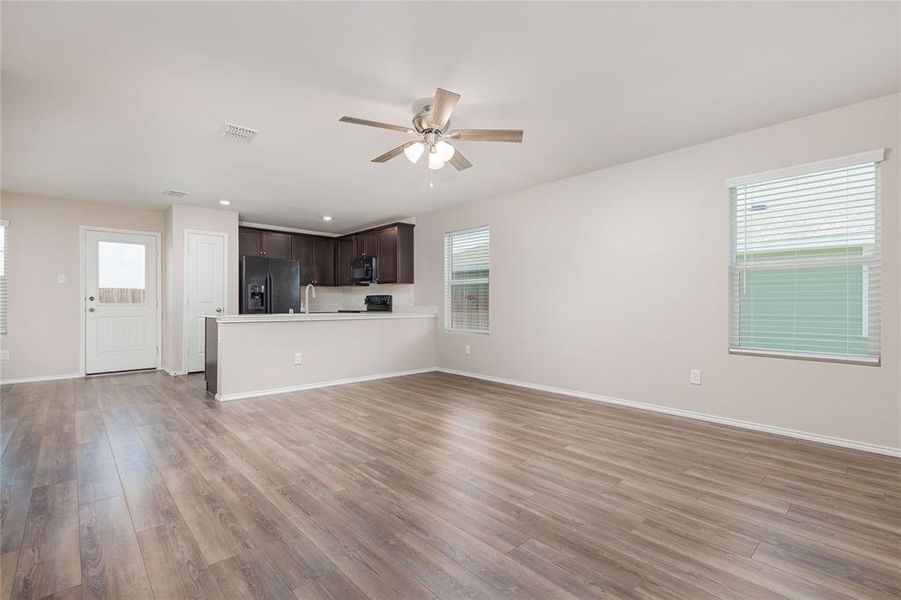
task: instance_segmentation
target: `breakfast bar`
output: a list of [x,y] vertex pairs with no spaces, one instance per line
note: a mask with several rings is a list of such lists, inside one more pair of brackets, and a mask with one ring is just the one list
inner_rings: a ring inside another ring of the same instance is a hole
[[220,401],[226,401],[429,371],[435,367],[436,315],[434,309],[414,312],[277,314],[219,316],[206,317],[206,347],[205,370],[207,391]]

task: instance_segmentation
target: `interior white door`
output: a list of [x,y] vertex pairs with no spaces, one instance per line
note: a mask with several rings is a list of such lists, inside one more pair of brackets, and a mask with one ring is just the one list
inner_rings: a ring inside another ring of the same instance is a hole
[[205,317],[222,314],[226,305],[226,267],[225,236],[193,232],[186,232],[186,308],[185,329],[186,371],[191,372],[203,371],[205,367]]
[[154,368],[158,366],[158,333],[157,238],[151,235],[90,230],[85,230],[84,268],[85,284],[85,372],[91,374]]

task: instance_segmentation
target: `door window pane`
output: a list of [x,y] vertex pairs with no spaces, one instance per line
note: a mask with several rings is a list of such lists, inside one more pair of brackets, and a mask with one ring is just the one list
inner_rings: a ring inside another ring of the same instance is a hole
[[98,245],[98,300],[102,303],[145,303],[145,246],[140,244],[100,241]]

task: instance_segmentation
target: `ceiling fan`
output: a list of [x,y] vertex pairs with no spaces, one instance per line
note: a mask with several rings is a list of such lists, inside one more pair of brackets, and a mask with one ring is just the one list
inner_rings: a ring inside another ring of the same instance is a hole
[[338,121],[380,128],[416,135],[417,139],[409,141],[373,159],[372,162],[384,163],[398,156],[402,153],[414,164],[428,151],[428,167],[433,170],[440,169],[449,161],[459,172],[474,165],[446,140],[473,141],[484,141],[522,143],[523,130],[465,129],[448,130],[449,123],[460,98],[459,94],[438,88],[431,103],[424,106],[420,112],[413,117],[412,128],[346,116],[341,117]]

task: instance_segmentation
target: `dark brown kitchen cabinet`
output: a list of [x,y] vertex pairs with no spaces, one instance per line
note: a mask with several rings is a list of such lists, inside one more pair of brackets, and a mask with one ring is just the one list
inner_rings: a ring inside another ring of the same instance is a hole
[[351,270],[351,262],[355,255],[355,245],[353,237],[346,237],[337,239],[336,260],[336,267],[335,271],[336,277],[336,282],[338,286],[352,285]]
[[296,260],[301,263],[301,285],[339,286],[352,285],[351,262],[353,258],[364,255],[378,257],[378,282],[383,283],[413,283],[413,224],[395,223],[374,229],[338,238],[242,227],[239,230],[239,252],[241,256],[264,256],[270,258],[283,258]]
[[373,256],[377,256],[378,252],[378,239],[379,235],[377,231],[367,231],[358,233],[353,236],[354,244],[354,256],[360,256],[364,255]]
[[378,231],[378,247],[377,251],[378,263],[378,283],[413,283],[413,226],[406,224],[397,224]]
[[268,258],[277,258],[290,259],[292,250],[292,234],[272,231],[263,231],[262,236],[262,254]]
[[336,252],[337,244],[335,238],[315,238],[314,255],[314,277],[313,282],[315,285],[332,286],[336,285],[335,269],[336,261]]
[[262,255],[262,230],[240,228],[239,233],[239,254],[243,256],[257,256]]
[[301,285],[305,286],[310,283],[321,286],[335,286],[335,261],[336,243],[335,239],[308,235],[296,234],[292,240],[292,258],[301,262]]
[[239,233],[239,253],[244,256],[265,256],[271,258],[291,258],[292,252],[292,234],[288,233],[245,228],[240,228]]
[[314,281],[315,261],[315,246],[316,238],[312,236],[302,235],[294,235],[292,238],[292,253],[291,258],[300,262],[301,266],[301,285],[304,286]]

